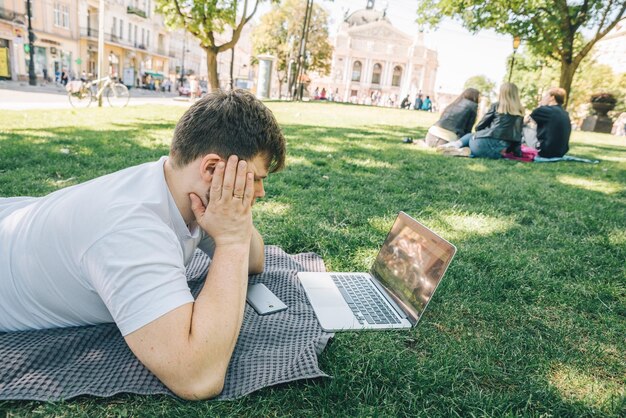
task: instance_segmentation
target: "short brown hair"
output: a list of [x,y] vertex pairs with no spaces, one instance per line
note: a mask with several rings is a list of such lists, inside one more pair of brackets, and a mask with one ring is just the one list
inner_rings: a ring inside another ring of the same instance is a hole
[[557,103],[557,104],[561,105],[564,103],[566,95],[566,91],[562,88],[558,87],[553,87],[548,90],[548,94],[553,97]]
[[267,160],[268,168],[271,173],[278,171],[284,167],[286,151],[284,137],[271,111],[252,94],[244,90],[237,89],[229,91],[218,90],[210,93],[192,105],[184,114],[176,125],[170,151],[170,157],[176,167],[183,167],[198,158],[210,153],[214,153],[225,159],[232,155],[236,155],[241,159],[248,160],[262,154]]

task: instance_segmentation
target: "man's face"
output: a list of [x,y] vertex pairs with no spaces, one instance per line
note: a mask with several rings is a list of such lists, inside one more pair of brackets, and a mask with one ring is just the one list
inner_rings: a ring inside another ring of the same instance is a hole
[[545,106],[556,104],[556,102],[553,98],[553,97],[550,93],[546,92],[544,94],[540,103],[540,105]]
[[[263,154],[259,154],[254,157],[247,160],[247,172],[252,172],[254,176],[254,194],[252,204],[254,204],[257,198],[263,198],[265,195],[263,180],[267,178],[268,174],[267,160]],[[208,203],[209,197],[209,191],[207,191],[206,196],[206,204]],[[225,162],[227,160],[222,160]]]
[[254,195],[253,199],[252,204],[254,204],[257,198],[263,198],[265,195],[263,180],[267,178],[268,174],[267,160],[264,155],[259,154],[251,159],[247,160],[248,166],[248,172],[252,172],[254,175]]

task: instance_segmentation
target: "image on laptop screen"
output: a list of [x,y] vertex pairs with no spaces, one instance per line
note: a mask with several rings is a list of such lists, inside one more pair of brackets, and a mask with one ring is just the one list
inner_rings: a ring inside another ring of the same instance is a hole
[[400,298],[406,308],[411,311],[415,319],[419,318],[426,307],[445,272],[455,252],[454,246],[402,213],[396,220],[377,257],[372,268],[372,274],[389,289],[395,291],[396,296]]

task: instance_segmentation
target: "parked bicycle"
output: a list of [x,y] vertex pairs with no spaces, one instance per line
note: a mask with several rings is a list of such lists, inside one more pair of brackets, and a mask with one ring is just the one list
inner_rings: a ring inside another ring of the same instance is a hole
[[[71,105],[76,108],[86,108],[94,101],[98,100],[104,96],[111,107],[124,107],[128,104],[130,96],[129,90],[125,85],[114,80],[107,76],[101,79],[85,82],[78,80],[70,81],[66,87]],[[102,86],[98,89],[98,85]]]

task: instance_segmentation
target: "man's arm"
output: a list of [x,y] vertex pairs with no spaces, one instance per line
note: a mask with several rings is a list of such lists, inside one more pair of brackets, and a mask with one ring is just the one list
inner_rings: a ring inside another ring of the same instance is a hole
[[530,118],[536,123],[545,123],[549,120],[550,114],[549,109],[545,106],[540,106],[532,111],[530,115]]
[[252,235],[250,248],[249,267],[249,274],[261,274],[264,270],[264,262],[265,258],[264,251],[264,241],[260,233],[253,226]]
[[[252,234],[251,204],[254,192],[253,173],[246,173],[246,164],[242,161],[237,169],[237,157],[231,157],[225,170],[223,163],[217,164],[211,186],[209,203],[206,209],[198,196],[191,194],[192,207],[198,223],[215,241],[215,251],[205,285],[194,303],[184,305],[166,314],[125,337],[127,343],[139,360],[171,390],[180,397],[187,399],[204,399],[216,396],[222,391],[227,368],[238,337],[244,313]],[[234,197],[244,195],[243,199]]]

